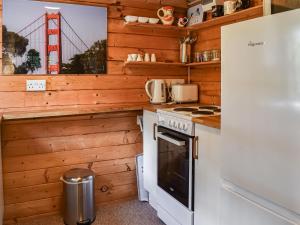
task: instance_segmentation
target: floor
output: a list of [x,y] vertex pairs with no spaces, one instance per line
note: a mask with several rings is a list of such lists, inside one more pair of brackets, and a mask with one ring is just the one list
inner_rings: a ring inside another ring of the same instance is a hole
[[[139,202],[138,200],[131,200],[126,202],[116,203],[112,203],[98,208],[97,213],[96,220],[92,225],[164,225],[164,223],[159,220],[156,214],[155,210],[152,209],[148,203]],[[28,222],[20,224],[17,225],[62,225],[64,224],[60,215],[45,217]]]

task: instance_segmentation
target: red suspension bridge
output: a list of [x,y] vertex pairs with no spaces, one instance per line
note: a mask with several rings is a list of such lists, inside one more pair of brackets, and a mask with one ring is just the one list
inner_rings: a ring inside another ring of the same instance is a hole
[[[28,39],[28,44],[27,49],[34,49],[40,53],[40,55],[44,55],[44,61],[42,62],[42,66],[47,74],[59,74],[61,70],[62,63],[68,63],[71,58],[75,55],[83,53],[90,48],[87,45],[60,12],[55,13],[46,13],[42,15],[16,33]],[[25,59],[21,58],[17,60],[23,61]]]

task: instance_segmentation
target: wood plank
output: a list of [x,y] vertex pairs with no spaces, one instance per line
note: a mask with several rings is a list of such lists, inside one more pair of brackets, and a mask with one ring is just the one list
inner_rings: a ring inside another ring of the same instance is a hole
[[22,140],[4,141],[2,145],[3,147],[3,157],[10,157],[30,155],[37,154],[52,153],[64,151],[64,152],[84,149],[88,149],[109,146],[116,146],[128,144],[132,144],[141,142],[141,135],[140,130],[130,130],[126,131],[120,131],[103,133],[81,134],[77,135],[65,136],[50,137],[29,139]]
[[65,172],[70,169],[77,168],[89,168],[93,170],[97,175],[103,175],[135,170],[135,158],[131,158],[115,159],[111,160],[90,162],[82,164],[76,164],[67,166],[53,167],[49,168],[26,171],[9,173],[5,173],[4,180],[4,189],[8,189],[24,187],[37,185],[49,183],[54,183],[59,181],[61,175]]
[[[113,19],[109,20],[108,27],[108,32],[113,33],[119,33],[136,34],[149,35],[158,36],[175,37],[177,38],[186,34],[184,29],[156,29],[156,27],[140,26],[129,26],[124,23],[124,19],[123,18],[121,19]],[[157,18],[156,12],[151,17]],[[126,14],[129,15],[134,15],[132,14]]]
[[212,19],[213,20],[206,21],[200,24],[195,25],[188,27],[187,28],[187,29],[192,30],[197,30],[204,29],[208,27],[217,26],[221,26],[225,24],[235,23],[236,22],[244,20],[248,20],[249,18],[253,18],[258,17],[263,15],[263,7],[262,5],[258,5],[235,13]]
[[114,104],[106,104],[97,106],[93,105],[89,105],[81,106],[74,105],[67,107],[60,106],[42,107],[29,107],[24,110],[24,108],[10,108],[6,110],[8,111],[3,111],[2,117],[4,121],[27,119],[53,118],[70,116],[91,115],[97,115],[98,118],[100,113],[105,116],[109,113],[113,114],[114,113],[130,111],[139,111],[143,109],[143,105],[144,106],[150,105],[148,103],[146,104],[127,103],[126,105]]
[[[0,88],[1,92],[26,92],[26,86],[25,84],[27,79],[32,80],[41,79],[45,79],[46,83],[47,91],[64,91],[87,90],[102,90],[125,89],[137,89],[143,87],[147,80],[147,76],[127,76],[118,74],[113,76],[106,75],[98,76],[94,75],[90,76],[84,75],[54,76],[50,76],[30,75],[6,76],[0,76]],[[112,52],[108,54],[113,54],[112,57],[118,57],[114,55],[121,53],[122,49],[117,49],[117,52]],[[167,52],[165,53],[160,53],[163,55],[170,53],[174,51]],[[122,85],[120,88],[120,83]]]
[[142,151],[142,147],[141,143],[134,143],[136,144],[131,144],[116,146],[108,146],[89,149],[85,149],[79,150],[48,153],[43,154],[39,154],[24,156],[11,157],[7,157],[3,159],[3,169],[4,173],[15,172],[30,170],[40,169],[44,168],[64,166],[91,162],[125,158],[134,157]]
[[[62,197],[54,197],[45,199],[13,204],[5,205],[5,214],[4,216],[6,220],[17,220],[17,218],[27,217],[29,216],[46,213],[53,212],[62,211]],[[118,200],[123,198],[134,197],[137,193],[137,189],[135,184],[126,184],[128,185],[115,186],[106,192],[100,192],[98,191],[95,193],[96,203],[101,203],[109,201]]]
[[135,48],[152,49],[163,49],[174,50],[178,50],[178,46],[179,46],[177,38],[165,37],[161,37],[144,35],[124,34],[109,33],[108,38],[108,47],[131,47]]
[[124,131],[129,130],[138,129],[136,122],[136,115],[131,117],[111,118],[104,118],[84,120],[49,122],[32,123],[18,124],[5,125],[3,128],[4,132],[3,139],[5,141],[12,140],[29,139],[47,137],[58,137],[84,134],[103,133],[117,131]]
[[[60,196],[63,197],[63,186],[62,182],[57,182],[55,183],[50,183],[32,186],[24,187],[19,188],[5,189],[4,194],[6,197],[5,201],[5,205],[17,203],[21,203],[31,201]],[[111,189],[115,186],[118,186],[130,184],[136,184],[136,179],[135,170],[131,171],[127,171],[119,173],[115,173],[106,175],[96,175],[95,180],[95,191],[102,192],[105,188]]]
[[[110,47],[108,50],[108,58],[111,60],[122,61],[126,61],[128,56],[128,54],[136,53],[137,54],[141,54],[144,56],[145,53],[153,54],[154,53],[159,60],[164,61],[172,61],[174,62],[179,61],[179,51],[177,50],[165,50],[149,49],[145,50],[140,48],[124,48],[114,47]],[[131,76],[127,77],[130,78],[130,77]]]

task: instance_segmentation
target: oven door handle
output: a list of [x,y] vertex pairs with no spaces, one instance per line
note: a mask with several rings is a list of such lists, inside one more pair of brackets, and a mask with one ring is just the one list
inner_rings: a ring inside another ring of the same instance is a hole
[[179,140],[177,140],[168,136],[164,135],[162,132],[158,132],[157,137],[158,137],[173,144],[177,146],[185,146],[186,142],[185,144],[185,141]]

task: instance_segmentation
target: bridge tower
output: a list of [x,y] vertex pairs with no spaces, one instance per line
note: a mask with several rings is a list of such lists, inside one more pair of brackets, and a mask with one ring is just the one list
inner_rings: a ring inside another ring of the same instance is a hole
[[49,74],[59,74],[60,72],[62,60],[61,29],[61,16],[60,12],[56,13],[45,13],[45,59],[46,73]]

